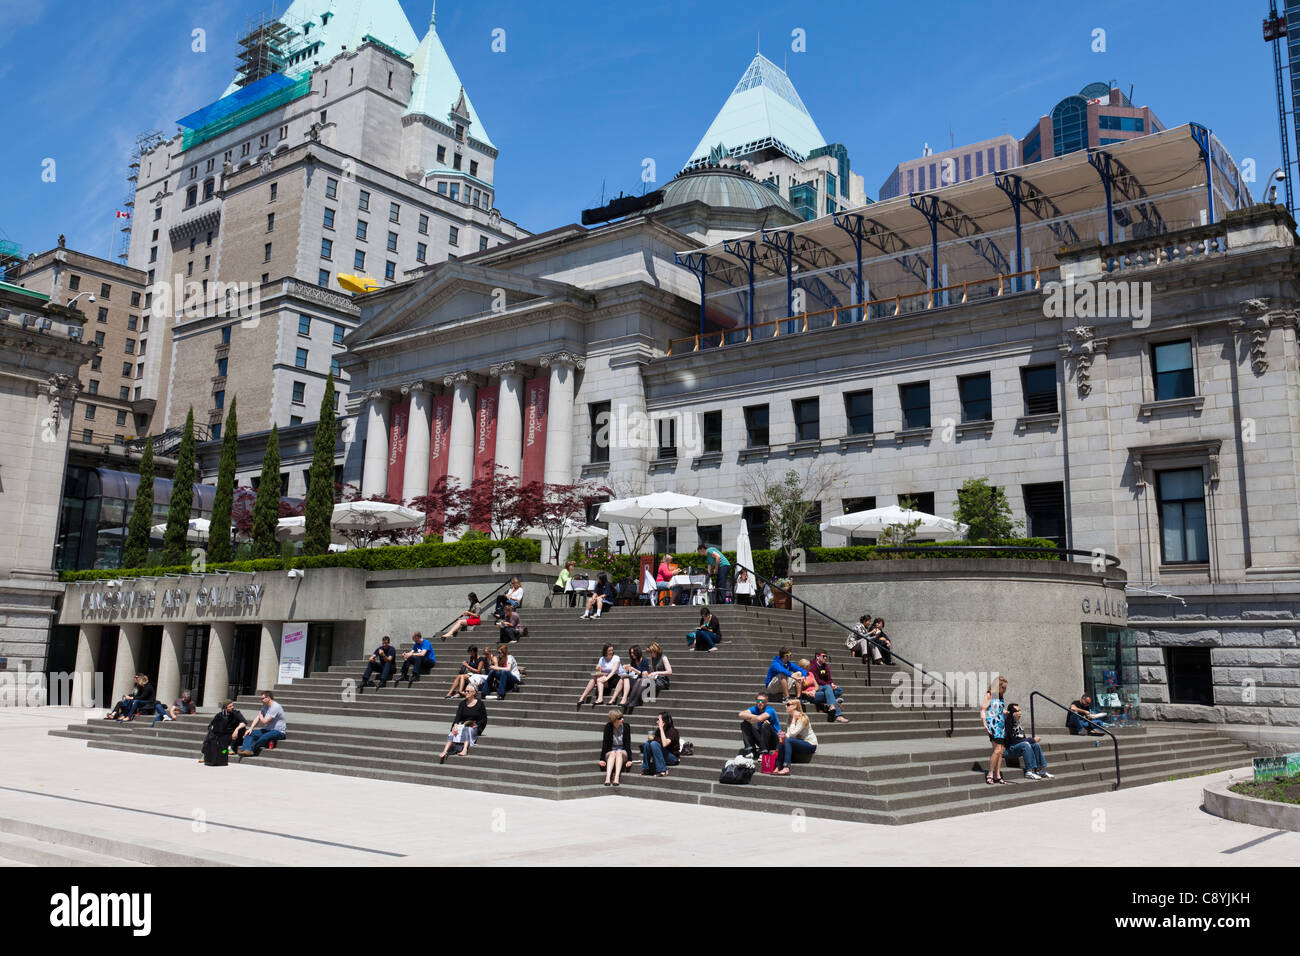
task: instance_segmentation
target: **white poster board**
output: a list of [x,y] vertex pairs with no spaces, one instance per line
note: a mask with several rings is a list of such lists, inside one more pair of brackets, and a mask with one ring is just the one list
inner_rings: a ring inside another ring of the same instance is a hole
[[285,622],[282,627],[278,683],[291,683],[294,678],[305,677],[305,663],[307,644],[307,623]]

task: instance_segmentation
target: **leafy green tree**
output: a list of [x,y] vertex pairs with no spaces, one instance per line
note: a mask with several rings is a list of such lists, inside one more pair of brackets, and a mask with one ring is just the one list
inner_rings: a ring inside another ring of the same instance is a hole
[[255,558],[274,558],[280,556],[281,549],[275,533],[280,511],[281,484],[278,427],[273,425],[264,456],[253,514],[253,552]]
[[985,478],[972,478],[964,482],[958,493],[954,516],[957,521],[968,526],[966,541],[992,541],[1009,539],[1023,525],[1022,521],[1014,520],[1011,507],[1002,488],[989,484]]
[[164,560],[167,565],[189,564],[188,534],[193,504],[193,488],[195,481],[195,445],[193,408],[188,413],[178,453],[163,547]]
[[149,557],[149,541],[153,515],[153,490],[155,473],[151,435],[145,443],[140,463],[140,478],[121,562],[122,568],[134,568],[145,567]]
[[236,408],[236,398],[232,396],[222,432],[222,446],[213,509],[211,514],[208,559],[214,562],[232,561],[231,523],[237,454],[238,431]]
[[334,461],[337,438],[337,425],[335,415],[335,391],[332,373],[328,377],[320,409],[319,418],[314,440],[312,465],[310,470],[305,511],[305,539],[303,553],[309,555],[327,553],[330,544],[332,515],[335,502]]
[[[878,546],[885,547],[900,547],[908,545],[917,532],[922,522],[921,518],[917,517],[905,522],[890,524],[885,527],[877,539]],[[899,502],[899,507],[907,511],[917,511],[916,502],[909,496],[903,496]]]

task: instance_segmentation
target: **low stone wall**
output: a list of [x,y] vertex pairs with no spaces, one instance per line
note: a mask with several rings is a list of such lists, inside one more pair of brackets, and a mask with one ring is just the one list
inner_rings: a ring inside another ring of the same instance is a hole
[[1210,785],[1203,790],[1203,806],[1208,813],[1233,821],[1276,830],[1300,831],[1300,805],[1260,799],[1232,792],[1229,787],[1250,777],[1244,777]]
[[[1076,698],[1083,687],[1082,623],[1125,625],[1124,573],[1112,570],[1102,576],[1086,564],[1026,560],[958,559],[924,559],[811,564],[806,572],[795,576],[794,594],[851,625],[864,613],[886,619],[886,631],[898,652],[929,671],[946,673],[1001,674],[1009,678],[1009,697],[1028,709],[1028,694],[1035,689],[1065,704]],[[1046,726],[1064,725],[1064,715],[1045,704]]]
[[[1168,598],[1133,597],[1130,602],[1130,621],[1137,637],[1144,716],[1156,719],[1221,723],[1300,726],[1300,585],[1279,583],[1242,584],[1218,583],[1211,594],[1208,586],[1172,588],[1188,603],[1184,605]],[[1171,700],[1168,648],[1208,647],[1213,687],[1213,705],[1179,703]]]

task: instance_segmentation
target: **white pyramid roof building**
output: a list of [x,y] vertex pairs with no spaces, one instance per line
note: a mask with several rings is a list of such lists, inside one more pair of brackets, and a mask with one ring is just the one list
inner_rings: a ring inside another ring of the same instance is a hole
[[743,156],[765,147],[774,148],[802,163],[812,150],[827,144],[785,71],[759,53],[752,61],[691,155],[687,165],[707,161],[712,150],[721,143],[730,156]]

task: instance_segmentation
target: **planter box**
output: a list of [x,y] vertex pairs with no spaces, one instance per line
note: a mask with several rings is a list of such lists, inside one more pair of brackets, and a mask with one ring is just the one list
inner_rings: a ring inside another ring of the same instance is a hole
[[792,605],[792,598],[789,594],[773,589],[772,594],[772,607],[786,610],[790,610]]

